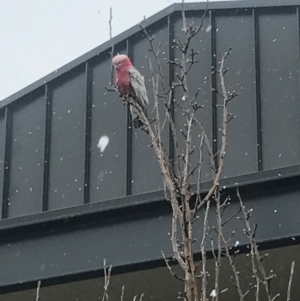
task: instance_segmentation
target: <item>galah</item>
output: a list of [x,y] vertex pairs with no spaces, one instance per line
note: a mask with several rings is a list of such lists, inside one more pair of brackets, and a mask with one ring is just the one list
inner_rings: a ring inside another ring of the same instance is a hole
[[[127,55],[122,54],[118,54],[112,59],[112,63],[115,68],[116,72],[115,81],[117,89],[121,96],[126,97],[132,99],[133,103],[137,103],[141,108],[146,116],[147,117],[146,103],[149,106],[149,102],[146,89],[145,87],[144,78],[136,68],[132,64],[130,60]],[[139,118],[137,109],[133,105],[129,105],[134,127],[137,128],[141,127],[143,124]]]

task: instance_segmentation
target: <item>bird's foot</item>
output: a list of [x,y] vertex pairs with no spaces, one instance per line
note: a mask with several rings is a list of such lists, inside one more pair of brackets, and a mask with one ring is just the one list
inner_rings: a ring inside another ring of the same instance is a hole
[[112,86],[107,87],[106,85],[105,89],[110,92],[118,92],[117,88],[113,86]]
[[141,130],[145,132],[145,133],[149,135],[149,133],[148,129],[146,129],[143,127],[141,127]]

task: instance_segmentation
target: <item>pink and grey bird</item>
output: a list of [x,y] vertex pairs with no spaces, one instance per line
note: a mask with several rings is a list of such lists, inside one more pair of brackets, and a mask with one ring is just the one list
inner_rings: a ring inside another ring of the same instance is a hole
[[[116,86],[121,96],[128,97],[132,99],[134,103],[138,103],[147,117],[146,103],[149,106],[149,102],[146,89],[145,87],[144,78],[136,68],[132,64],[130,60],[127,55],[121,54],[116,56],[112,59],[112,63],[116,70]],[[130,105],[130,110],[135,128],[141,127],[143,124],[139,118],[137,109],[132,105]]]

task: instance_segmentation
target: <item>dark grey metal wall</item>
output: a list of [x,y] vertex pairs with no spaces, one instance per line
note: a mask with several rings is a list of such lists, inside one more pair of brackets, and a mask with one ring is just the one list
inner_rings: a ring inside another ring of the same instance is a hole
[[[35,220],[33,216],[25,216],[16,218],[20,224],[13,223],[13,219],[3,220],[0,230],[0,265],[3,271],[0,278],[0,295],[4,292],[36,287],[36,281],[41,280],[44,287],[48,285],[102,276],[103,259],[107,259],[107,265],[112,264],[114,275],[132,270],[147,269],[166,265],[161,254],[162,249],[168,258],[172,256],[172,250],[169,237],[172,216],[169,204],[163,198],[163,194],[151,193],[146,200],[139,196],[126,197],[116,200],[95,203],[79,206],[75,213],[70,207],[60,211],[60,215],[55,211],[39,214],[40,220]],[[274,172],[264,172],[264,182],[250,185],[241,183],[240,189],[246,208],[253,208],[254,214],[250,222],[258,224],[256,239],[259,243],[260,250],[273,248],[282,245],[300,244],[299,212],[300,208],[299,195],[300,191],[299,182],[300,177],[298,168],[298,176],[293,178],[284,178],[284,170],[280,171],[283,175],[280,181]],[[227,193],[233,196],[231,204],[224,213],[224,220],[231,219],[223,228],[225,237],[230,237],[234,229],[234,238],[228,243],[233,246],[238,240],[240,253],[249,253],[249,240],[243,231],[245,223],[237,218],[229,219],[239,209],[239,203],[234,195],[235,186],[228,187],[229,180],[224,179],[221,185],[228,185],[223,194],[225,199]],[[202,230],[204,211],[201,211],[195,225],[194,237],[198,242],[202,237]],[[211,229],[216,223],[215,210],[213,206],[209,212],[208,223]],[[200,245],[195,243],[194,248],[195,254],[199,259]],[[207,240],[207,250],[211,250],[211,240]],[[212,234],[211,239],[216,240],[216,236]]]
[[[108,83],[110,79],[111,69],[110,57],[106,52],[102,57],[96,58],[91,64],[91,97],[92,101],[91,112],[91,121],[90,166],[89,182],[90,186],[90,196],[89,201],[94,202],[105,199],[120,197],[126,195],[126,181],[127,155],[127,111],[117,95],[106,92],[104,83]],[[110,140],[106,149],[102,154],[97,146],[99,138],[106,135]],[[118,50],[123,53],[126,51],[126,47]]]
[[8,189],[8,215],[13,216],[29,214],[41,212],[43,204],[43,176],[45,119],[45,104],[42,93],[38,93],[31,98],[27,97],[13,105],[12,113],[11,150],[10,148],[11,157],[9,166],[10,178]]
[[[106,91],[104,87],[109,84],[111,71],[109,51],[109,42],[28,88],[0,103],[0,194],[2,198],[2,218],[13,217],[30,214],[158,190],[163,189],[160,173],[153,150],[148,147],[149,139],[143,131],[132,129],[130,116],[118,95]],[[215,152],[219,147],[221,113],[216,105],[221,101],[213,89],[218,86],[218,79],[212,68],[217,68],[221,53],[232,47],[232,52],[225,64],[230,69],[226,81],[228,90],[236,90],[240,96],[229,105],[236,118],[229,125],[228,148],[223,177],[230,177],[299,164],[300,137],[299,66],[299,7],[295,1],[285,1],[274,1],[274,7],[267,8],[271,1],[252,2],[212,3],[201,31],[192,43],[192,47],[200,51],[199,58],[200,64],[192,70],[189,79],[189,90],[194,91],[201,87],[200,100],[204,107],[197,117],[203,122]],[[181,33],[181,5],[174,5],[148,20],[147,30],[155,36],[154,46],[161,44],[161,57],[165,82],[168,87],[178,70],[164,63],[163,59],[178,57],[179,51],[172,47],[172,39]],[[135,28],[115,38],[116,52],[127,53],[144,76],[152,105],[153,101],[151,72],[149,66],[149,43],[139,28]],[[204,4],[187,4],[187,22],[198,23],[203,13]],[[109,144],[102,154],[97,146],[99,138],[105,135],[109,137]],[[203,175],[205,181],[211,180],[208,154],[204,153],[205,165]],[[174,115],[178,129],[182,128],[184,121],[178,108],[174,104]],[[172,147],[169,143],[169,133],[167,127],[163,135],[172,157]],[[181,101],[181,93],[175,93],[175,101]],[[196,134],[193,138],[195,146],[199,142]]]
[[[132,135],[132,193],[134,194],[164,189],[163,188],[160,170],[156,160],[156,156],[152,148],[148,148],[150,143],[149,138],[144,132],[133,130]],[[149,63],[149,58],[153,58],[152,54],[149,51],[149,41],[143,33],[129,39],[130,47],[129,55],[132,57],[134,64],[138,67],[145,77],[146,87],[150,97],[152,106],[149,110],[151,112],[153,105],[153,88],[151,71]],[[167,64],[164,62],[164,58],[169,58],[169,33],[168,18],[166,18],[149,28],[149,34],[155,36],[153,43],[156,50],[160,46],[160,49],[162,65],[162,71],[164,75],[164,80],[168,88],[169,85],[169,72]],[[167,151],[169,146],[168,131],[168,127],[166,126],[163,132],[163,138]],[[152,60],[152,64],[155,76],[158,74],[158,69],[156,64]],[[165,112],[163,108],[161,108],[161,113]]]
[[69,206],[83,204],[84,198],[85,138],[85,106],[86,101],[85,96],[86,92],[85,73],[84,64],[70,72],[70,74],[63,76],[55,82],[51,90],[51,99],[52,103],[51,108],[50,150],[49,173],[48,209],[56,209]]
[[[224,175],[231,176],[250,173],[258,171],[257,131],[261,131],[258,128],[256,97],[256,89],[255,74],[257,66],[255,64],[255,39],[253,18],[253,11],[243,10],[238,13],[231,11],[227,13],[219,14],[216,18],[215,22],[216,48],[216,60],[220,61],[220,52],[224,53],[230,46],[232,49],[232,53],[226,61],[226,65],[229,69],[226,78],[226,86],[229,91],[236,90],[240,96],[229,103],[229,110],[237,117],[228,124],[228,147],[226,153],[226,159],[224,169]],[[220,130],[222,123],[222,109],[217,108],[217,118],[218,148],[221,135]],[[219,94],[216,98],[217,104],[221,104],[222,100]],[[219,78],[215,81],[219,84]]]
[[260,91],[262,143],[262,163],[263,169],[271,169],[271,168],[297,164],[299,163],[300,131],[300,122],[299,115],[300,109],[299,92],[299,9],[292,8],[277,14],[275,10],[270,14],[262,14],[257,17],[259,31],[258,34],[258,40],[260,52]]

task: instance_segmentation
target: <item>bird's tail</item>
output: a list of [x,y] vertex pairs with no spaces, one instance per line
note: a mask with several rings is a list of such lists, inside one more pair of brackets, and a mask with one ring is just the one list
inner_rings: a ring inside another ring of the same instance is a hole
[[[143,126],[143,123],[139,118],[137,111],[133,105],[130,105],[130,109],[132,117],[133,124],[135,128],[138,128]],[[141,107],[146,117],[147,118],[148,118],[148,114],[146,108],[143,106]]]

